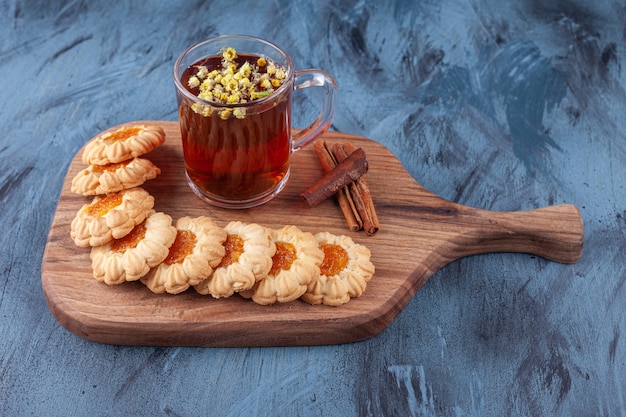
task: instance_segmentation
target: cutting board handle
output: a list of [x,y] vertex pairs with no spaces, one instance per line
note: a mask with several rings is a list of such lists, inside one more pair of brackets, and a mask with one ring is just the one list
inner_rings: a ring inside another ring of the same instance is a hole
[[474,227],[466,229],[457,242],[459,250],[468,255],[497,252],[517,252],[537,255],[552,261],[564,263],[574,263],[581,257],[584,238],[584,228],[582,218],[579,210],[576,206],[569,204],[562,204],[532,210],[512,212],[497,212],[471,208],[467,208],[468,214],[474,218],[472,222]]

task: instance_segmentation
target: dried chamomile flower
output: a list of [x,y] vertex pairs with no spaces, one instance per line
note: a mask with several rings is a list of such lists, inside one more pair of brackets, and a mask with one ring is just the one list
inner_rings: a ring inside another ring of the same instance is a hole
[[73,178],[71,186],[71,191],[77,194],[88,196],[102,194],[107,194],[139,186],[148,180],[154,179],[161,172],[159,168],[150,161],[143,158],[134,158],[129,160],[105,165],[90,165],[86,168],[82,170]]
[[221,119],[225,120],[229,119],[232,114],[232,110],[230,109],[222,109],[219,114]]
[[222,55],[224,59],[225,62],[230,62],[234,61],[237,57],[237,53],[235,49],[231,47],[226,47],[223,51]]
[[120,239],[114,240],[104,245],[93,247],[90,254],[94,278],[109,285],[120,284],[127,281],[136,281],[148,273],[150,269],[161,263],[168,255],[168,249],[174,241],[176,236],[176,229],[172,224],[172,218],[164,213],[151,211],[147,218],[132,229],[130,233]]
[[246,114],[246,112],[245,108],[241,107],[237,107],[239,108],[235,108],[233,111],[234,116],[238,118],[238,119],[242,119],[245,118]]
[[286,226],[281,229],[272,231],[272,239],[276,246],[276,252],[272,258],[272,267],[267,277],[256,283],[252,289],[241,293],[245,298],[250,298],[258,304],[267,305],[279,302],[290,302],[299,298],[307,289],[308,285],[320,276],[320,265],[325,255],[319,248],[315,237],[310,233],[304,232],[295,226]]
[[323,232],[315,235],[320,248],[324,253],[324,259],[320,267],[321,271],[319,278],[311,282],[306,291],[300,298],[304,301],[311,304],[323,304],[333,306],[337,306],[347,303],[351,298],[358,297],[364,292],[367,283],[374,274],[375,268],[370,259],[371,253],[365,246],[357,244],[349,236],[337,236],[327,232]]
[[197,76],[193,76],[189,78],[188,82],[188,86],[191,88],[195,88],[199,87],[200,83],[200,81],[198,77]]
[[131,231],[135,226],[143,221],[153,208],[155,198],[142,188],[136,187],[104,196],[96,196],[91,203],[84,205],[76,214],[71,223],[70,236],[78,247],[98,246],[123,237]]
[[176,239],[170,248],[168,257],[141,280],[153,293],[164,293],[177,294],[186,290],[191,286],[196,285],[210,276],[214,269],[221,261],[225,253],[225,248],[223,244],[227,235],[225,230],[217,225],[211,218],[203,216],[194,218],[186,216],[179,219],[176,223]]
[[200,114],[206,117],[210,116],[213,112],[213,108],[211,106],[200,104],[202,103],[193,103],[191,107],[194,112],[198,114]]
[[265,227],[254,223],[248,224],[237,221],[229,223],[224,229],[227,233],[226,241],[224,242],[225,254],[221,262],[207,279],[194,286],[195,290],[199,293],[205,295],[209,294],[215,298],[228,297],[237,292],[248,290],[253,287],[256,282],[265,278],[271,269],[272,263],[272,257],[276,251],[276,247],[270,236],[270,230]]
[[149,125],[132,125],[123,127],[111,132],[102,133],[87,143],[82,154],[82,160],[85,164],[92,165],[104,165],[124,161],[148,153],[165,142],[165,132],[161,127]]
[[[257,57],[255,62],[248,61],[245,56],[239,56],[234,48],[228,47],[221,50],[222,56],[218,68],[210,69],[203,65],[196,65],[190,68],[192,72],[187,81],[187,86],[198,98],[212,103],[223,104],[241,104],[270,95],[287,80],[287,70],[267,57]],[[239,112],[227,108],[219,111],[219,116],[223,119],[234,117],[241,118],[245,117],[245,113]],[[210,114],[203,106],[191,107],[198,113],[205,115]]]

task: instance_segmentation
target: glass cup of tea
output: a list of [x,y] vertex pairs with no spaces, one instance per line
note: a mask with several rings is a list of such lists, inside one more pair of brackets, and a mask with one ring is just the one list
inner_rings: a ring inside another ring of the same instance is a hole
[[[291,58],[279,47],[261,38],[239,35],[224,35],[202,41],[188,48],[177,60],[174,67],[174,75],[186,175],[189,185],[198,196],[210,204],[225,208],[248,208],[260,205],[274,198],[286,185],[290,172],[290,155],[325,132],[332,123],[335,111],[336,83],[328,73],[317,69],[295,71]],[[309,87],[319,87],[323,93],[320,113],[311,124],[296,133],[291,130],[292,92]]]

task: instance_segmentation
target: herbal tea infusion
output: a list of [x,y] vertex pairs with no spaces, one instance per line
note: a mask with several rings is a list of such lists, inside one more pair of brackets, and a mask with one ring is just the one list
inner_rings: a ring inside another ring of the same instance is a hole
[[[174,73],[186,173],[189,184],[195,193],[209,203],[225,208],[249,208],[269,201],[285,187],[290,170],[290,154],[318,136],[329,127],[334,115],[334,99],[337,87],[332,77],[320,70],[295,71],[291,59],[282,49],[262,39],[240,35],[225,35],[199,42],[188,49],[175,62]],[[320,114],[311,125],[292,135],[290,114],[294,90],[311,86],[321,87],[325,93]]]
[[240,105],[269,96],[286,81],[285,69],[264,57],[251,55],[238,55],[233,48],[226,48],[221,56],[208,57],[187,68],[180,80],[192,94],[212,105],[207,105],[200,102],[180,104],[179,113],[187,173],[191,180],[205,192],[227,200],[246,200],[262,194],[273,188],[287,175],[290,149],[290,123],[287,112],[291,102],[291,90],[276,98],[276,102],[266,110],[248,112],[248,106],[224,107],[220,105]]
[[[286,69],[265,57],[250,55],[238,56],[235,49],[229,47],[222,52],[222,57],[217,56],[208,58],[198,62],[186,70],[183,74],[182,80],[190,92],[203,100],[218,104],[241,104],[269,96],[273,92],[285,82],[287,76]],[[245,107],[240,107],[233,109],[222,109],[219,114],[224,119],[233,116],[240,118],[245,117]],[[207,115],[212,111],[211,107],[196,103],[193,107],[194,111]]]

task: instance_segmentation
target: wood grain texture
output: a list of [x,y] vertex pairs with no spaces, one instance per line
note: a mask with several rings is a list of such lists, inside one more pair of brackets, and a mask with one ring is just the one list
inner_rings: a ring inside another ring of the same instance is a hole
[[335,344],[362,340],[383,332],[430,276],[444,265],[465,256],[496,252],[526,252],[559,262],[572,263],[580,258],[583,242],[583,226],[579,211],[574,205],[565,204],[522,212],[495,212],[467,207],[444,200],[425,189],[412,178],[393,154],[382,145],[365,138],[334,132],[324,134],[324,139],[330,143],[350,141],[367,152],[369,163],[368,182],[376,204],[382,228],[374,237],[368,237],[362,232],[349,232],[336,202],[328,200],[310,209],[299,195],[324,173],[311,145],[293,155],[291,177],[285,190],[274,200],[260,207],[244,210],[227,210],[207,206],[192,193],[185,181],[178,125],[174,122],[146,121],[163,126],[167,136],[166,144],[147,155],[162,171],[161,175],[144,186],[156,199],[155,209],[169,214],[175,219],[183,216],[210,215],[222,226],[233,220],[259,223],[272,228],[292,223],[311,233],[323,231],[348,235],[371,249],[376,272],[363,296],[337,308],[309,305],[300,301],[269,306],[260,306],[236,296],[218,300],[196,294],[193,290],[175,296],[153,294],[139,282],[108,287],[92,278],[88,250],[75,247],[69,235],[70,224],[77,210],[91,199],[70,193],[71,178],[83,167],[79,152],[74,157],[64,183],[44,254],[42,268],[42,284],[49,307],[58,321],[73,333],[92,341],[126,345],[192,346],[270,346]]

